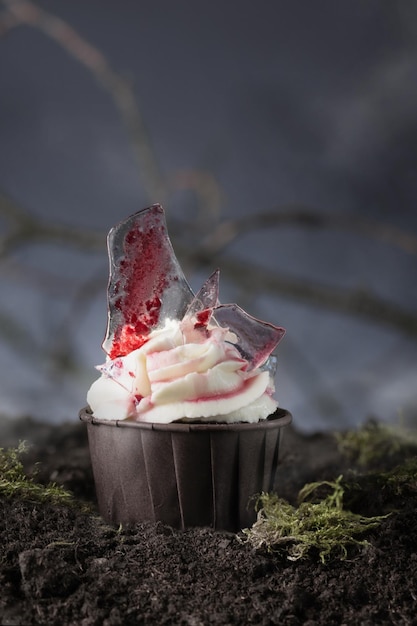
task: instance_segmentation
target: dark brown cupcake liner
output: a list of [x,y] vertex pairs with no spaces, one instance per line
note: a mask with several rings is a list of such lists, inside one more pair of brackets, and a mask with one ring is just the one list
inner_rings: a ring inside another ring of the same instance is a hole
[[254,495],[273,489],[278,462],[278,455],[282,428],[290,423],[292,418],[288,411],[279,409],[267,419],[254,423],[186,423],[154,424],[128,421],[106,420],[94,418],[88,407],[80,410],[80,419],[87,423],[90,451],[100,515],[108,522],[127,525],[143,521],[159,521],[181,529],[196,526],[205,526],[235,532],[252,524],[256,518]]

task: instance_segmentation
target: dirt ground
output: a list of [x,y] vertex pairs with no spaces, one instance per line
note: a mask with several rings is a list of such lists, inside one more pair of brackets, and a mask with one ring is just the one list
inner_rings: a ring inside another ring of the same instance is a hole
[[[248,543],[242,543],[236,535],[213,531],[207,528],[176,531],[165,525],[148,523],[124,530],[108,526],[95,514],[63,506],[54,506],[13,498],[0,498],[0,621],[1,625],[96,625],[177,624],[193,626],[212,624],[356,625],[417,624],[417,541],[416,490],[396,496],[392,491],[375,489],[375,483],[352,471],[331,435],[302,436],[290,427],[285,433],[276,488],[280,494],[291,501],[306,482],[335,478],[342,472],[347,479],[363,485],[363,496],[350,503],[357,513],[372,515],[394,511],[368,534],[369,548],[351,548],[345,561],[331,560],[325,565],[313,554],[305,560],[289,561],[284,554],[256,550]],[[2,423],[2,447],[13,445],[20,439],[27,439],[32,445],[23,461],[29,473],[38,462],[38,481],[55,481],[73,491],[76,496],[94,505],[94,488],[84,424],[55,426],[37,424],[28,419]]]

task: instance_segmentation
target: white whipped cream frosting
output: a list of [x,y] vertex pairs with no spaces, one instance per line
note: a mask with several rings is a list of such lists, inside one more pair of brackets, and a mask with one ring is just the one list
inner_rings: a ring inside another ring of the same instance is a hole
[[149,338],[141,347],[124,356],[108,361],[97,369],[102,373],[100,378],[93,383],[88,392],[87,399],[94,416],[103,419],[119,420],[130,419],[143,422],[168,423],[181,419],[201,421],[228,422],[255,422],[266,418],[276,410],[277,402],[273,397],[274,383],[270,372],[260,368],[250,369],[248,361],[244,359],[233,343],[233,336],[228,329],[216,326],[200,329],[185,318],[181,321],[167,320],[165,326],[150,333]]

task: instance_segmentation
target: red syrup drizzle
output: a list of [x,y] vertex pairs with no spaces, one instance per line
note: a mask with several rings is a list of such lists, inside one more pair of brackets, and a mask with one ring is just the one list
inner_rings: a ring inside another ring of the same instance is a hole
[[117,328],[109,355],[110,359],[126,355],[142,346],[148,339],[150,331],[157,326],[162,302],[161,298],[169,279],[164,272],[170,261],[169,250],[162,243],[165,232],[163,224],[159,216],[152,213],[142,220],[141,227],[134,227],[125,235],[124,246],[125,257],[119,263],[121,279],[116,286],[118,296],[113,304],[122,314],[123,324]]
[[213,310],[211,309],[205,309],[205,310],[197,312],[195,316],[196,321],[194,325],[195,330],[196,329],[203,328],[207,328],[207,326],[209,322],[212,315]]

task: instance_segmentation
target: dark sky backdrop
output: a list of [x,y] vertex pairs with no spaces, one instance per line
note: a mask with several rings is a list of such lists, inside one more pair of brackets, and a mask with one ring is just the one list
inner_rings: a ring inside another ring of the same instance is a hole
[[[165,181],[184,169],[208,172],[221,190],[220,217],[240,217],[293,204],[306,206],[320,212],[377,219],[417,236],[417,112],[417,5],[411,1],[227,1],[43,0],[35,5],[65,20],[77,33],[105,55],[111,67],[130,81]],[[150,196],[147,181],[140,175],[126,129],[112,98],[87,69],[38,28],[23,24],[0,37],[0,188],[35,216],[77,227],[106,232],[117,220],[162,198]],[[4,373],[0,384],[5,414],[28,412],[49,419],[74,419],[102,356],[100,345],[104,330],[107,263],[104,252],[86,256],[60,246],[33,246],[17,251],[12,258],[28,267],[52,273],[69,289],[43,289],[8,263],[1,268],[3,331],[0,336]],[[246,309],[289,330],[280,350],[276,392],[281,404],[292,410],[299,428],[334,427],[362,422],[370,413],[386,419],[416,415],[417,341],[394,329],[279,296],[249,298],[224,277],[222,300],[243,298]],[[364,289],[414,313],[417,308],[417,257],[371,238],[344,232],[281,228],[250,233],[233,243],[227,252],[291,275],[330,285]],[[48,350],[66,331],[79,369],[57,378]],[[86,278],[96,278],[101,290],[79,317],[75,333],[68,322],[73,294]],[[169,216],[191,219],[196,210],[196,195],[176,190],[163,199]],[[7,325],[11,317],[23,333],[33,334],[33,348],[14,346]],[[195,289],[205,276],[189,276]],[[212,262],[222,267],[221,255]]]

